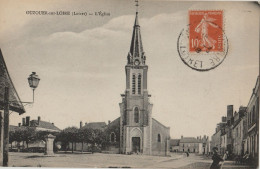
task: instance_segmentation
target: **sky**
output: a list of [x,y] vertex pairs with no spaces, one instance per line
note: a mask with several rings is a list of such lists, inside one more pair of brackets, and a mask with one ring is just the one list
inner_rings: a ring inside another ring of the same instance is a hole
[[[30,116],[32,120],[40,116],[42,120],[52,122],[61,129],[71,126],[79,126],[80,121],[84,122],[105,122],[112,121],[120,116],[119,104],[121,100],[121,95],[125,90],[125,67],[127,60],[127,55],[129,51],[136,10],[134,0],[103,0],[89,1],[77,0],[73,1],[65,0],[42,1],[36,0],[13,0],[9,1],[3,0],[0,4],[0,46],[11,77],[21,100],[26,102],[32,100],[32,91],[28,85],[27,78],[33,71],[37,73],[41,79],[38,87],[35,91],[35,104],[25,106],[27,112],[20,116],[14,112],[10,115],[10,124],[15,125],[22,121],[23,117]],[[171,138],[193,137],[206,135],[210,137],[214,133],[216,124],[220,122],[222,116],[226,115],[227,105],[234,105],[234,110],[238,110],[239,106],[247,106],[259,72],[259,6],[252,2],[183,2],[142,0],[139,4],[139,20],[144,50],[146,54],[148,68],[148,91],[152,96],[150,100],[153,104],[152,116],[166,126],[170,127]],[[211,71],[199,72],[191,69],[182,62],[177,51],[177,39],[182,29],[188,25],[188,10],[224,10],[224,30],[229,42],[229,50],[226,58],[221,65]],[[108,16],[79,16],[27,15],[25,11],[37,11],[39,10],[51,12],[59,11],[82,12],[105,12],[111,14]]]

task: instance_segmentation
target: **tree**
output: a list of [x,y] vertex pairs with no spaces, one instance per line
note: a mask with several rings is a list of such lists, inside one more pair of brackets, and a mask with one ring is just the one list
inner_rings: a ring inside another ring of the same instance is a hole
[[61,132],[56,135],[56,137],[55,141],[59,141],[63,144],[61,145],[63,150],[67,151],[67,147],[69,143],[68,139],[67,138],[67,134],[63,129]]
[[78,141],[82,143],[82,150],[81,150],[83,153],[83,147],[84,143],[94,144],[93,143],[94,141],[93,136],[92,138],[94,132],[92,128],[80,128],[78,132],[78,136],[77,137]]
[[15,140],[16,142],[15,137],[15,132],[14,131],[10,131],[9,134],[9,144],[11,144],[11,150],[12,148],[12,144]]
[[35,140],[36,136],[36,133],[35,128],[31,127],[25,127],[23,130],[22,137],[23,141],[25,141],[27,145],[27,150],[28,148],[28,146],[29,142]]
[[68,127],[66,128],[60,133],[58,137],[60,138],[57,138],[62,140],[60,141],[64,141],[62,142],[66,143],[66,146],[70,141],[72,144],[72,154],[74,150],[74,148],[73,144],[77,142],[78,140],[77,136],[78,134],[78,128],[74,127]]
[[104,132],[102,130],[98,129],[92,129],[92,133],[90,134],[89,141],[90,145],[91,143],[92,149],[91,151],[93,152],[94,150],[95,147],[96,149],[96,145],[99,149],[101,144],[102,146],[103,141],[104,143],[105,137]]
[[20,142],[23,141],[23,130],[20,128],[14,131],[14,140],[17,141],[17,142],[18,146],[17,144],[18,150],[19,152],[20,148]]

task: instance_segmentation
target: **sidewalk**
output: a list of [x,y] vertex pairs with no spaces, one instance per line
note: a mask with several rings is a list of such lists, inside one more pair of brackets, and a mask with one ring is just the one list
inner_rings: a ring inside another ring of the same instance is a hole
[[248,165],[237,164],[236,165],[234,161],[225,161],[224,166],[223,164],[223,169],[225,168],[226,169],[233,168],[236,169],[234,168],[241,169],[256,169],[256,167]]

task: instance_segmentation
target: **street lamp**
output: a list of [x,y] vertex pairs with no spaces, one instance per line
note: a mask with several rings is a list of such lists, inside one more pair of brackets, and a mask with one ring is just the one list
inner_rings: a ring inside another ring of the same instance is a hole
[[34,103],[34,91],[37,87],[39,83],[40,79],[38,76],[37,74],[36,76],[36,72],[32,72],[32,73],[28,78],[29,85],[32,89],[33,91],[33,102],[31,103]]

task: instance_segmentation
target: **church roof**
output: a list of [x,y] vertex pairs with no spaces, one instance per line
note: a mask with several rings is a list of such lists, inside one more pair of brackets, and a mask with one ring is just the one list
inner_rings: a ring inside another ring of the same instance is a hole
[[109,128],[109,126],[120,125],[120,117],[118,117],[118,118],[114,120],[107,125]]
[[169,129],[171,127],[168,127],[164,125],[155,119],[153,117],[152,120],[156,122],[165,128]]
[[1,49],[0,50],[0,110],[3,109],[4,103],[4,99],[5,87],[9,87],[9,102],[10,100],[9,107],[10,105],[9,109],[12,111],[19,112],[17,113],[21,114],[25,113],[25,110],[23,106],[16,90],[9,74],[2,54]]

